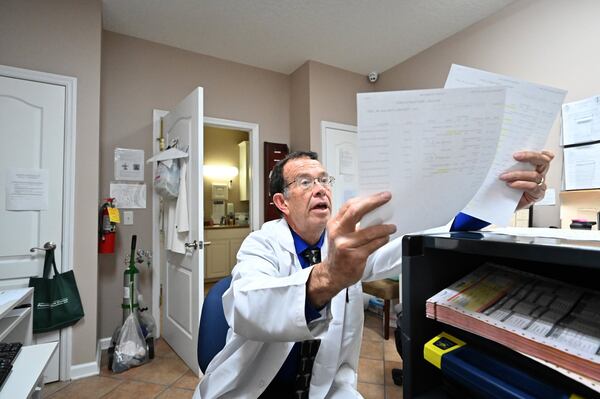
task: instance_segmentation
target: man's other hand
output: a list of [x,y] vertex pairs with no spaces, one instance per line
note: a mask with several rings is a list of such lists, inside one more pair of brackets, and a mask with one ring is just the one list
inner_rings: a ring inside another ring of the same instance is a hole
[[362,276],[368,256],[389,241],[389,236],[396,232],[396,226],[389,224],[383,224],[371,226],[363,229],[357,229],[357,224],[365,214],[386,203],[391,199],[391,192],[382,192],[371,196],[351,199],[342,206],[340,210],[327,224],[328,244],[328,251],[327,258],[319,264],[315,265],[307,284],[309,298],[312,304],[319,307],[325,304],[341,290],[359,281]]
[[534,171],[514,171],[506,172],[500,175],[500,179],[506,182],[508,186],[517,189],[524,191],[517,206],[516,210],[523,209],[540,200],[544,197],[547,186],[545,180],[549,168],[554,155],[551,151],[545,150],[541,152],[527,151],[516,152],[513,156],[515,160],[522,162],[529,163],[535,166]]

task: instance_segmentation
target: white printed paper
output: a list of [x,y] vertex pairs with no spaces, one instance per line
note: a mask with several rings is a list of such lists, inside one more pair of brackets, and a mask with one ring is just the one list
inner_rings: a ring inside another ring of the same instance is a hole
[[567,103],[562,106],[562,141],[563,145],[568,145],[595,141],[600,140],[600,96],[595,96],[575,102]]
[[564,148],[564,164],[565,190],[587,189],[600,188],[600,144],[594,144],[567,148]]
[[361,226],[386,221],[393,208],[393,215],[389,221],[397,226],[397,235],[418,231],[448,223],[472,198],[483,181],[490,167],[495,154],[502,122],[506,89],[500,87],[484,88],[442,89],[358,94],[357,99],[358,111],[359,185],[361,195],[387,190],[392,192],[391,206],[379,208],[364,217]]
[[44,169],[18,168],[8,168],[6,178],[6,210],[15,211],[40,210],[48,210],[48,194],[49,190],[48,179],[48,170]]
[[458,65],[452,65],[444,88],[501,86],[507,89],[504,118],[498,148],[491,168],[483,184],[475,196],[462,212],[499,226],[508,225],[522,195],[522,191],[510,188],[498,177],[504,172],[510,170],[534,170],[533,165],[518,162],[513,159],[513,153],[523,150],[541,151],[546,142],[550,130],[565,97],[566,91],[536,84],[505,76]]
[[142,150],[133,149],[115,148],[114,163],[114,168],[115,180],[121,180],[144,181],[144,151]]
[[115,199],[115,206],[121,209],[142,208],[146,208],[146,185],[143,184],[110,183],[110,197]]

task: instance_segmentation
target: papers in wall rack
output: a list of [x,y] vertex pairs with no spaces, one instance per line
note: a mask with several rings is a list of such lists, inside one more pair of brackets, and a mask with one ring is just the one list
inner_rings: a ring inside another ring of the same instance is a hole
[[562,145],[569,145],[595,141],[600,140],[600,96],[594,96],[583,100],[567,103],[562,106]]
[[595,144],[564,148],[564,172],[565,190],[589,189],[600,188],[600,144]]

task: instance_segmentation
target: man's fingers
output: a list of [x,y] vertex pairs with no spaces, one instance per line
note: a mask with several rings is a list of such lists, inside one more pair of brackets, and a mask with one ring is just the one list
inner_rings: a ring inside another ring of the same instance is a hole
[[382,225],[377,225],[349,233],[336,239],[336,247],[340,249],[347,249],[358,248],[368,244],[373,241],[383,238],[389,239],[390,235],[396,232],[396,226],[392,224],[380,224]]
[[509,187],[523,191],[530,192],[536,192],[540,191],[545,190],[545,182],[540,185],[539,184],[535,182],[519,180],[520,181],[515,181],[507,183]]
[[504,173],[500,177],[500,179],[506,182],[514,182],[518,181],[533,182],[536,184],[540,183],[542,181],[543,175],[536,171],[513,171]]
[[550,163],[554,157],[554,155],[551,151],[543,150],[542,152],[528,151],[521,151],[513,154],[513,158],[518,161],[522,162],[526,162],[536,166],[536,170],[539,172],[546,172]]
[[335,221],[343,228],[349,228],[354,229],[356,224],[360,221],[365,214],[388,202],[391,198],[391,193],[386,191],[375,194],[365,197],[355,198],[348,201],[343,205],[338,213],[335,217]]

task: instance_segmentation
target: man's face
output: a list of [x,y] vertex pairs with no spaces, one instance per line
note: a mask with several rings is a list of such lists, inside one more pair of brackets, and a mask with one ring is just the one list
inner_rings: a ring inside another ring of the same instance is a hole
[[[279,208],[284,214],[289,224],[299,234],[310,233],[321,230],[321,232],[325,229],[327,222],[331,216],[331,188],[314,181],[319,177],[328,176],[319,161],[308,158],[297,158],[289,161],[285,164],[283,171],[285,185],[289,185],[284,194],[276,194],[281,196],[276,202]],[[298,183],[299,179],[309,179],[313,184],[309,189],[305,189]]]

